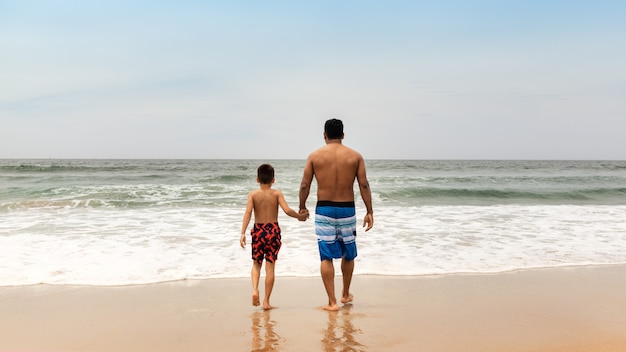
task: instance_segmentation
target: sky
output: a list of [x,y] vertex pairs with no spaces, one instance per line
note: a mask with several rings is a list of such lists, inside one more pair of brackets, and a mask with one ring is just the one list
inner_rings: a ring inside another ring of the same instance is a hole
[[626,159],[626,1],[393,1],[183,1],[72,1],[0,0],[0,158],[85,158],[302,159],[323,144],[323,124],[330,117],[344,121],[344,144],[360,152],[367,159]]

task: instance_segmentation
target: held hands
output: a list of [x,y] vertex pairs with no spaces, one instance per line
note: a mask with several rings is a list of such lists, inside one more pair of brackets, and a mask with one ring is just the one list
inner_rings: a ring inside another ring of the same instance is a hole
[[308,209],[304,208],[305,209],[300,209],[299,212],[298,220],[301,221],[306,221],[309,217],[310,214],[309,213]]

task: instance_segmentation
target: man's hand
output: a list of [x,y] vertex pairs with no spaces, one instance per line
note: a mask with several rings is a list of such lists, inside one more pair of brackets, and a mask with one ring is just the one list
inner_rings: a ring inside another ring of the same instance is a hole
[[306,209],[300,209],[299,211],[299,215],[298,220],[300,221],[304,221],[308,219],[309,217],[309,211]]
[[369,213],[367,213],[364,219],[363,226],[365,228],[365,232],[369,231],[373,226],[374,225],[374,221],[373,214]]
[[309,217],[309,213],[308,209],[304,208],[300,208],[302,209],[299,209],[299,214],[303,215],[299,218],[299,221],[306,221]]

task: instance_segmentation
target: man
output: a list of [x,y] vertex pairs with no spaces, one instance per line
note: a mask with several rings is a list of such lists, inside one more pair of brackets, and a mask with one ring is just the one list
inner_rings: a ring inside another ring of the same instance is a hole
[[371,191],[366,175],[366,170],[363,157],[358,152],[343,145],[342,141],[344,137],[342,120],[332,119],[325,122],[324,135],[326,145],[311,153],[307,159],[299,192],[300,207],[300,213],[307,212],[306,203],[314,176],[317,183],[317,202],[315,214],[315,226],[321,262],[320,269],[321,275],[328,297],[328,305],[324,306],[325,310],[335,311],[339,309],[335,295],[334,282],[334,270],[333,259],[341,258],[341,268],[343,276],[343,286],[341,302],[345,304],[353,301],[353,295],[349,292],[354,266],[354,260],[357,255],[356,244],[356,219],[353,187],[355,179],[358,183],[360,194],[367,211],[363,224],[367,232],[374,225]]

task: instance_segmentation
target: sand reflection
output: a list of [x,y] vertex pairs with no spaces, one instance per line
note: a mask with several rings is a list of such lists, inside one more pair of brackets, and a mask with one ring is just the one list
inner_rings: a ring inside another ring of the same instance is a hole
[[278,351],[281,339],[280,336],[275,333],[276,322],[270,318],[270,310],[263,311],[257,311],[252,314],[252,325],[251,323],[252,336],[251,351],[256,352],[265,352]]
[[325,352],[348,351],[366,351],[366,346],[365,346],[357,341],[358,336],[363,332],[354,326],[354,315],[351,313],[352,305],[345,305],[337,312],[328,312],[328,324],[323,337],[322,342],[323,349]]

